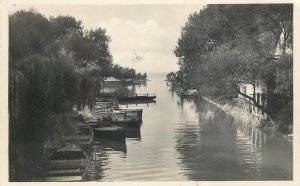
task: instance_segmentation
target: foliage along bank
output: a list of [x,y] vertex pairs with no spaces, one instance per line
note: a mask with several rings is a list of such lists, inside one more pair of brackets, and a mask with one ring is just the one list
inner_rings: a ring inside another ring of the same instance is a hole
[[[293,104],[293,30],[293,4],[266,4],[262,5],[248,4],[242,5],[209,5],[199,12],[191,15],[185,25],[181,30],[181,34],[174,52],[178,58],[178,62],[180,69],[176,74],[177,81],[181,83],[184,88],[197,88],[201,95],[223,102],[233,102],[239,97],[250,101],[252,105],[266,113],[271,121],[278,124],[278,128],[282,130],[291,132]],[[268,103],[263,105],[256,97],[258,92],[255,92],[257,85],[260,80],[266,81],[267,87],[266,88]],[[251,85],[253,90],[252,94],[246,94],[242,89],[242,85]]]
[[[100,28],[85,30],[81,22],[70,16],[60,16],[47,18],[34,10],[26,11],[21,10],[9,16],[9,181],[30,181],[37,180],[44,175],[43,161],[44,149],[44,144],[50,141],[50,144],[56,142],[64,143],[63,136],[72,131],[72,123],[75,117],[71,114],[74,104],[80,109],[86,105],[92,107],[94,103],[94,99],[101,88],[101,82],[104,77],[113,76],[113,70],[115,66],[112,62],[113,60],[109,50],[109,44],[111,39],[106,33],[105,29]],[[136,74],[135,69],[124,68],[119,78],[135,78],[141,74]]]

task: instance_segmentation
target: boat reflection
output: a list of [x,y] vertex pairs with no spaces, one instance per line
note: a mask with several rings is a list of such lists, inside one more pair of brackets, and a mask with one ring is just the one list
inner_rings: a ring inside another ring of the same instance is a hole
[[[292,178],[292,171],[290,168],[292,165],[292,151],[289,144],[274,134],[269,134],[254,127],[250,124],[244,123],[235,120],[217,107],[202,100],[193,103],[184,100],[182,108],[189,109],[189,115],[198,114],[198,121],[196,126],[194,121],[188,121],[176,129],[176,140],[177,138],[176,150],[178,151],[180,160],[179,165],[185,170],[184,174],[191,180],[218,180],[222,181],[229,180],[282,180]],[[278,148],[287,150],[278,152]]]
[[141,141],[141,134],[140,129],[126,129],[126,138],[129,138],[134,139],[138,141]]
[[125,140],[123,141],[119,141],[107,139],[95,138],[94,141],[94,145],[96,146],[100,146],[104,148],[105,148],[105,150],[115,151],[119,151],[125,153],[127,152],[126,142]]

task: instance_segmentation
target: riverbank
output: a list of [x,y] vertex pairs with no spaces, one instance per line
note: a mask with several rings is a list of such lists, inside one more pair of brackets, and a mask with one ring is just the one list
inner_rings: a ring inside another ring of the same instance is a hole
[[[252,114],[243,109],[229,103],[222,104],[212,100],[206,97],[201,97],[208,102],[213,104],[222,110],[231,115],[234,119],[251,125],[254,127],[259,128],[264,131],[267,132],[271,132],[280,136],[287,140],[293,140],[293,134],[288,134],[284,133],[279,130],[278,131],[278,127],[274,127],[269,121],[264,127],[262,127],[265,121],[267,120],[257,115]],[[275,125],[276,126],[276,122]]]

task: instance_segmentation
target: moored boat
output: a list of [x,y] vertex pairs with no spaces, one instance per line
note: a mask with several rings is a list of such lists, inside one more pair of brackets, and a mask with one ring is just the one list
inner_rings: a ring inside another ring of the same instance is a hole
[[104,119],[104,118],[108,118],[110,117],[114,123],[134,122],[138,121],[142,121],[142,117],[143,109],[114,109],[116,110],[110,109],[94,109],[92,113],[93,117],[97,120],[96,121],[100,119],[100,121]]
[[45,178],[45,181],[48,182],[74,182],[83,181],[83,179],[81,175],[78,176],[74,175],[76,176],[70,175],[71,176],[67,175],[65,176],[49,176]]
[[136,140],[140,141],[141,139],[141,134],[140,129],[126,129],[126,138],[136,139]]
[[67,142],[74,143],[81,145],[89,144],[93,141],[94,135],[92,129],[89,127],[85,127],[86,131],[82,130],[84,128],[81,128],[81,133],[77,133],[76,135],[66,136],[65,139]]
[[132,101],[143,101],[152,100],[156,99],[156,95],[154,94],[137,94],[135,95],[118,95],[117,94],[116,99],[121,102]]
[[111,126],[102,126],[97,128],[93,128],[94,136],[97,138],[111,139],[112,140],[125,141],[125,136],[126,132],[123,128],[113,125],[109,125]]
[[100,96],[102,98],[97,98],[96,101],[107,100],[113,101],[111,100],[116,100],[120,102],[124,102],[139,101],[148,101],[156,99],[156,95],[154,94],[137,94],[131,95],[115,93],[101,93]]
[[130,121],[122,121],[124,122],[120,121],[116,121],[112,122],[113,124],[124,128],[127,129],[139,129],[141,127],[142,123],[142,121],[139,121],[134,120]]
[[61,168],[62,169],[72,169],[85,168],[88,162],[88,158],[87,155],[78,145],[74,144],[68,144],[62,148],[59,149],[50,155],[49,159],[48,157],[47,167],[52,170],[56,169],[56,170]]
[[118,108],[118,101],[116,99],[112,98],[97,98],[95,104],[95,108],[98,109],[109,109]]
[[[113,121],[142,121],[142,119],[143,109],[116,109],[118,110],[113,110],[113,118],[112,116]],[[120,118],[114,117],[114,112],[126,113],[125,114],[123,118]]]
[[148,105],[149,104],[154,104],[157,102],[154,100],[142,100],[140,101],[119,101],[119,104],[122,105],[133,105],[144,104]]
[[82,180],[82,176],[88,164],[88,156],[79,146],[75,144],[68,144],[63,147],[50,154],[50,155],[47,160],[48,174],[46,178],[44,179],[47,181],[78,181]]

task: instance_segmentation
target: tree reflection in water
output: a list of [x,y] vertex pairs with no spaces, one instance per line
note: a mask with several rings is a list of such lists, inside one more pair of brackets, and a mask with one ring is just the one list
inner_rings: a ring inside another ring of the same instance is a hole
[[[192,180],[279,180],[292,179],[292,150],[291,145],[277,136],[271,135],[257,129],[248,124],[244,124],[235,120],[213,105],[202,100],[195,101],[183,101],[181,107],[186,109],[189,108],[189,113],[198,114],[198,122],[189,119],[181,124],[176,130],[176,136],[177,142],[176,149],[179,153],[180,165],[185,171],[185,175]],[[284,150],[279,152],[277,149],[278,144]],[[291,160],[288,162],[284,161]]]

